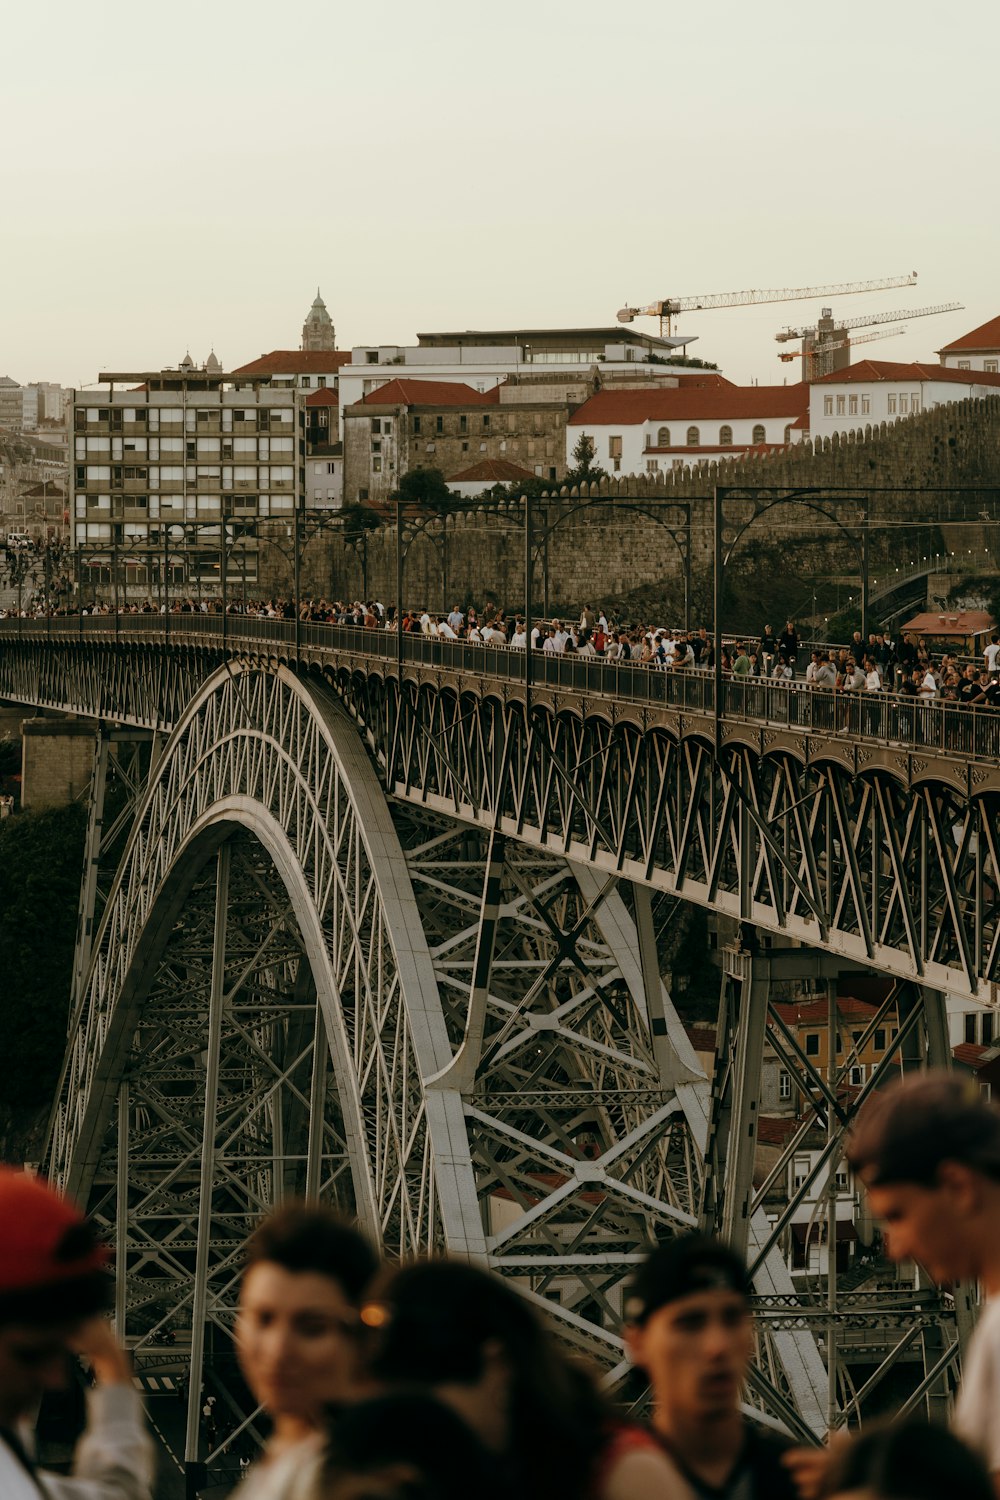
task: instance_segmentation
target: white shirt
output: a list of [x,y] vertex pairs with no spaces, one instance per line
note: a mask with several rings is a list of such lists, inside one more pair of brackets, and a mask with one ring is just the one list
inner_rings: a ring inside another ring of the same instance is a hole
[[526,635],[523,629],[514,631],[510,643],[513,648],[522,649],[526,648]]
[[938,692],[937,683],[932,672],[928,671],[925,676],[919,690],[919,695],[928,698],[936,697]]
[[877,670],[874,669],[869,671],[866,677],[866,689],[870,692],[876,692],[881,691],[882,685],[882,680]]
[[997,657],[1000,652],[1000,645],[991,642],[984,650],[984,656],[987,668],[991,673],[997,670]]
[[992,1473],[1000,1471],[1000,1345],[1000,1297],[989,1298],[968,1347],[954,1413],[953,1426],[956,1434],[978,1452]]
[[569,637],[567,632],[560,629],[556,631],[552,639],[555,643],[553,649],[560,652],[564,651],[566,643]]
[[70,1477],[40,1471],[41,1490],[6,1444],[0,1438],[0,1496],[7,1500],[49,1500],[151,1500],[155,1462],[138,1392],[127,1385],[111,1385],[92,1388],[87,1395],[88,1422],[83,1436],[77,1445]]
[[456,633],[447,621],[438,621],[436,632],[439,637],[449,639],[457,639]]

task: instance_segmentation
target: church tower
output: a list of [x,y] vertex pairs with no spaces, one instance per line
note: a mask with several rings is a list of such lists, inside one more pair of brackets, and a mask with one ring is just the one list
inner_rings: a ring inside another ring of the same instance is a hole
[[301,347],[303,351],[332,351],[336,349],[335,329],[324,302],[317,287],[317,294],[303,326]]

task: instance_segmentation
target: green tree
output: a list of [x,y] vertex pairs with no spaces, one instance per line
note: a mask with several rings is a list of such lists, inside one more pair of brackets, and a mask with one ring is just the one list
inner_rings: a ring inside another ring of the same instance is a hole
[[385,519],[372,508],[359,503],[352,503],[343,506],[339,512],[340,522],[344,539],[351,546],[360,541],[365,535],[381,526]]
[[572,457],[575,463],[567,473],[562,483],[570,487],[593,483],[607,477],[606,471],[595,462],[596,448],[593,438],[586,433],[582,433],[573,450]]
[[0,1026],[3,1032],[4,1103],[15,1106],[41,1106],[52,1097],[64,1055],[86,819],[84,807],[74,804],[65,808],[8,818],[0,822],[0,946],[6,979],[0,993]]
[[443,473],[439,468],[416,468],[402,475],[398,489],[391,494],[391,500],[401,500],[405,505],[425,509],[439,515],[445,515],[457,508],[461,498],[449,489]]

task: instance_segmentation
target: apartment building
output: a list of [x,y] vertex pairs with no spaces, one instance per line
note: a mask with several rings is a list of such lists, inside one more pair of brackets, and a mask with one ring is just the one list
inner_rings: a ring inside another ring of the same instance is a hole
[[238,588],[256,582],[260,541],[275,528],[287,535],[303,484],[304,439],[302,407],[296,389],[263,382],[234,388],[231,375],[207,370],[182,369],[136,374],[101,374],[102,390],[73,391],[70,507],[73,545],[78,549],[82,597],[116,591],[120,597],[161,596],[165,588],[204,595],[219,592],[224,554],[227,583]]

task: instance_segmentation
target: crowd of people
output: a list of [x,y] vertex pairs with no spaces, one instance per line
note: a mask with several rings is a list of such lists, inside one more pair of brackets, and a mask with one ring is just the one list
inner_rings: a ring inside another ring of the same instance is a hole
[[[993,634],[980,659],[964,660],[952,652],[931,653],[922,639],[904,633],[898,641],[887,631],[855,633],[843,646],[805,647],[793,620],[778,631],[766,623],[757,637],[725,637],[720,665],[725,678],[793,683],[845,693],[893,693],[906,697],[988,707],[1000,705],[1000,636]],[[687,630],[645,623],[623,623],[586,603],[578,620],[549,619],[531,622],[531,648],[548,653],[643,665],[667,671],[713,671],[715,664],[715,639],[707,627]],[[524,650],[529,643],[525,615],[492,605],[480,611],[455,604],[450,611],[403,610],[401,621],[402,632],[437,640]],[[395,632],[399,623],[396,608],[374,599],[349,601],[307,597],[297,608],[293,599],[278,597],[234,600],[227,604],[228,615],[294,622],[297,613],[303,623],[338,625]],[[217,598],[174,598],[168,606],[151,598],[119,604],[118,613],[129,615],[218,615],[223,607]],[[21,609],[24,617],[110,616],[116,605],[105,600],[50,607],[38,599]],[[17,616],[16,606],[0,612],[0,618]]]
[[[626,1416],[603,1395],[592,1371],[564,1350],[533,1306],[513,1286],[482,1267],[444,1257],[385,1266],[357,1228],[320,1204],[288,1203],[261,1222],[246,1246],[235,1329],[236,1350],[246,1387],[270,1418],[270,1436],[240,1482],[243,1500],[566,1500],[809,1500],[822,1495],[880,1500],[987,1500],[1000,1494],[1000,1117],[975,1087],[951,1074],[915,1075],[875,1094],[863,1111],[846,1153],[884,1227],[892,1258],[919,1261],[942,1286],[978,1280],[987,1301],[968,1350],[951,1430],[910,1418],[834,1435],[825,1446],[798,1447],[778,1425],[741,1404],[756,1346],[751,1283],[743,1257],[718,1239],[689,1231],[651,1245],[625,1290],[621,1331],[627,1355],[648,1383],[649,1417]],[[8,1500],[152,1500],[154,1455],[127,1356],[101,1314],[108,1295],[107,1252],[82,1214],[37,1177],[0,1168],[0,1496]],[[69,1476],[40,1472],[33,1454],[29,1421],[45,1393],[64,1383],[71,1354],[91,1371],[87,1426]],[[206,1428],[218,1418],[214,1396],[205,1394]]]

